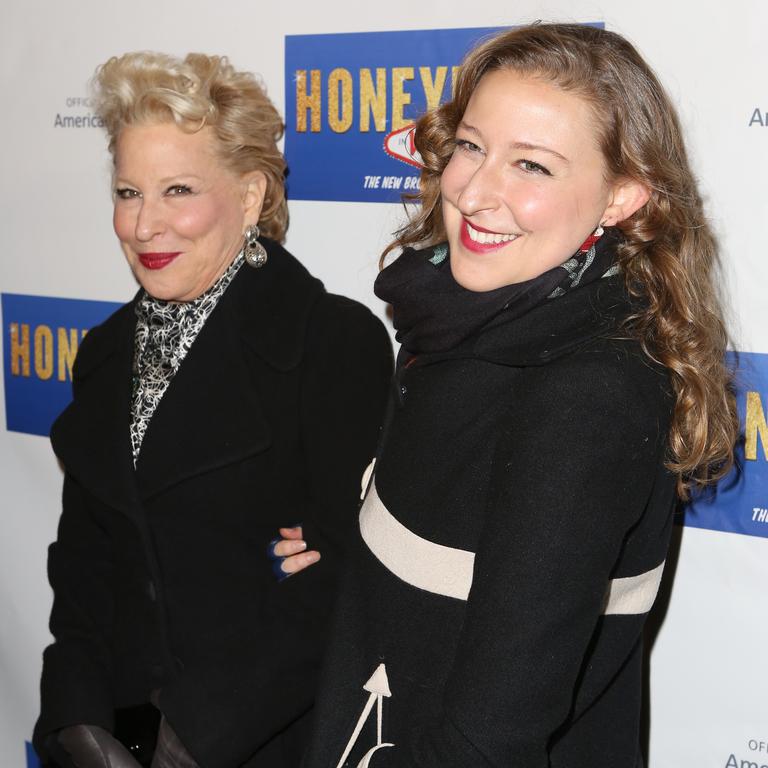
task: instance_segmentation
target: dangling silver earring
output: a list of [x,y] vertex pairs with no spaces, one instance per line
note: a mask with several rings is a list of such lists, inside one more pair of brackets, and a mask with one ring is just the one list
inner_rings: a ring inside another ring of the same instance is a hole
[[601,237],[604,233],[604,228],[603,223],[600,223],[594,232],[594,234],[597,238]]
[[248,265],[254,268],[261,268],[267,261],[268,256],[265,248],[258,240],[260,232],[256,224],[248,226],[244,234],[245,241],[243,248],[243,256]]

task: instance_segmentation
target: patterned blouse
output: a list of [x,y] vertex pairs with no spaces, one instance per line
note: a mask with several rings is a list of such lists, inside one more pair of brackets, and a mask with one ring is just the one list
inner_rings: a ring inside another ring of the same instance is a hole
[[156,299],[144,292],[136,305],[137,324],[135,334],[133,372],[133,386],[130,429],[134,466],[138,459],[143,439],[151,419],[160,401],[200,331],[226,289],[244,262],[242,251],[213,286],[195,299],[187,302],[175,302]]

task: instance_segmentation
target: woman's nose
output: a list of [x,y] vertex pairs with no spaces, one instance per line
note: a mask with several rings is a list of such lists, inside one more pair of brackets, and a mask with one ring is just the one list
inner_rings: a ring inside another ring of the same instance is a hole
[[494,210],[498,203],[498,196],[502,185],[496,168],[486,160],[476,168],[473,174],[467,181],[458,198],[458,207],[462,214],[469,216],[485,210]]
[[164,231],[165,225],[159,205],[144,198],[142,201],[136,220],[135,235],[138,240],[144,242],[150,241],[153,238]]

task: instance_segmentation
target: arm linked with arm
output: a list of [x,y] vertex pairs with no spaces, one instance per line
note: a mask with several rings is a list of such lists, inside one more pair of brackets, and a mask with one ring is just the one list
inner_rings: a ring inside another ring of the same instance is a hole
[[[305,485],[304,519],[284,522],[301,524],[310,548],[321,550],[322,559],[305,571],[279,583],[279,598],[262,632],[250,638],[242,656],[249,664],[246,683],[235,665],[182,676],[160,694],[160,708],[194,757],[209,768],[234,768],[308,711],[313,704],[315,683],[323,651],[325,631],[335,595],[336,580],[347,539],[355,529],[360,489],[360,476],[373,455],[390,379],[392,360],[389,338],[381,323],[365,308],[340,297],[322,296],[310,317],[300,382],[301,469],[295,473]],[[192,721],[174,722],[174,713],[190,701],[198,702]],[[238,724],[249,723],[246,732]]]

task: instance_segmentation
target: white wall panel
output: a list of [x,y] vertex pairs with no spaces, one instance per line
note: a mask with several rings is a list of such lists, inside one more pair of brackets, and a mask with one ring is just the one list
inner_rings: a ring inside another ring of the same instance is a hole
[[[554,2],[479,0],[465,4],[392,0],[376,5],[343,1],[260,3],[232,0],[195,4],[181,0],[135,0],[131,2],[7,0],[0,13],[0,292],[123,302],[136,290],[112,232],[108,158],[99,128],[54,127],[56,118],[89,114],[76,100],[87,97],[87,82],[95,66],[111,55],[138,49],[157,49],[179,54],[194,50],[228,55],[237,67],[261,72],[276,105],[284,111],[284,41],[285,35],[507,25],[538,19],[602,22],[632,39],[656,69],[678,105],[709,212],[721,237],[731,293],[737,349],[768,354],[768,327],[764,321],[768,280],[764,226],[768,218],[768,124],[749,124],[756,108],[768,123],[768,78],[765,57],[768,4],[743,0],[715,6],[665,0],[562,1]],[[740,768],[742,759],[768,765],[765,694],[768,666],[764,640],[768,626],[765,602],[768,562],[767,538],[685,528],[668,610],[651,655],[651,768]],[[62,475],[44,437],[0,430],[0,766],[22,768],[37,709],[37,685],[50,601],[45,574],[46,547],[55,535]],[[379,252],[402,219],[399,205],[292,201],[288,247],[333,290],[356,297],[384,317],[384,307],[370,292]],[[762,452],[746,469],[766,475],[766,459]],[[9,341],[4,317],[3,345]],[[768,407],[768,391],[760,392]]]

